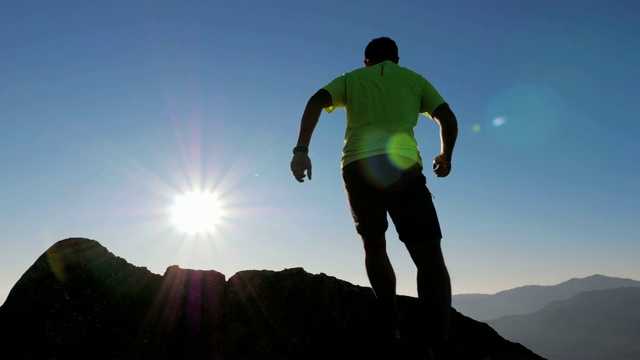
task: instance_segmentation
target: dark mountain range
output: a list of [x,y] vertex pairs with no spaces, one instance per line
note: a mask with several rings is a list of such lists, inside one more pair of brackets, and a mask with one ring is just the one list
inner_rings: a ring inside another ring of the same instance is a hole
[[575,278],[554,286],[544,286],[530,285],[502,291],[492,295],[480,294],[462,294],[453,296],[453,306],[470,317],[482,321],[490,320],[510,315],[519,315],[531,313],[541,309],[545,306],[554,301],[567,299],[579,293],[587,291],[627,287],[640,287],[640,281],[628,279],[609,277],[601,275],[594,275],[584,278]]
[[[90,359],[99,358],[207,359],[350,358],[427,358],[420,302],[415,298],[400,296],[398,301],[407,341],[390,343],[382,337],[382,328],[376,317],[376,300],[370,288],[360,287],[324,274],[310,274],[299,268],[280,271],[252,270],[238,272],[227,280],[225,275],[215,271],[187,270],[172,265],[162,277],[114,255],[96,241],[78,238],[59,241],[40,256],[15,285],[0,310],[0,358]],[[473,320],[452,309],[451,340],[458,359],[543,359],[521,345],[505,340],[486,324]]]
[[487,322],[503,336],[508,339],[519,342],[551,360],[640,360],[640,286],[583,292],[565,300],[553,302],[537,312],[525,315],[512,315]]

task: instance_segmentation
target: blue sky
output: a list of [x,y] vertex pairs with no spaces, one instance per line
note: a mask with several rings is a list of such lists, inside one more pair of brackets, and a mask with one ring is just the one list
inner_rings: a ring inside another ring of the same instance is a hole
[[[198,269],[216,269],[229,277],[239,270],[300,267],[367,286],[360,241],[353,227],[341,182],[339,163],[345,119],[344,110],[322,115],[312,141],[313,180],[299,185],[290,174],[289,163],[298,132],[300,116],[309,96],[340,74],[362,66],[364,46],[374,37],[391,36],[400,47],[400,64],[426,76],[450,104],[458,118],[460,131],[451,175],[443,180],[427,173],[444,232],[444,250],[455,293],[490,293],[527,284],[549,285],[597,273],[640,280],[638,233],[640,128],[636,111],[640,92],[640,18],[640,5],[633,1],[452,1],[448,2],[388,1],[27,1],[0,1],[0,214],[0,302],[37,257],[58,240],[77,236],[95,239],[118,256],[161,275],[172,264]],[[170,209],[176,196],[192,191],[215,192],[225,212],[213,233],[186,235],[170,223]],[[388,232],[389,250],[398,278],[398,293],[414,296],[414,267],[392,228]],[[439,152],[438,126],[424,116],[416,129],[422,155],[427,162]]]

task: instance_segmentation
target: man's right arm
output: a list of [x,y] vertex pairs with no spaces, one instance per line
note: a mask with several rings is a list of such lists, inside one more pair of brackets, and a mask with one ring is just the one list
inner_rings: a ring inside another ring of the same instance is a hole
[[452,111],[447,103],[443,103],[436,108],[432,114],[432,118],[440,125],[441,150],[440,154],[434,159],[434,170],[439,177],[444,177],[448,175],[451,170],[451,162],[453,150],[457,139],[458,129],[456,116]]

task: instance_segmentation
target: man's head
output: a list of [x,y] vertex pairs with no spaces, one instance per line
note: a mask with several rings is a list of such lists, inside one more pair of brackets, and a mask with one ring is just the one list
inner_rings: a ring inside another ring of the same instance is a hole
[[371,40],[365,49],[365,60],[364,62],[366,66],[370,66],[385,61],[389,60],[398,63],[399,59],[398,54],[398,49],[396,43],[391,39],[387,37],[382,37]]

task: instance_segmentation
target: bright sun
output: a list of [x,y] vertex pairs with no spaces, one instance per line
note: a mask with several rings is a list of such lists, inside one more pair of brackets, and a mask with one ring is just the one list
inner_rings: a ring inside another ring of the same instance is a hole
[[221,204],[216,195],[212,193],[196,192],[190,192],[176,197],[171,208],[171,220],[174,226],[181,231],[191,234],[212,232],[220,221],[223,211]]

